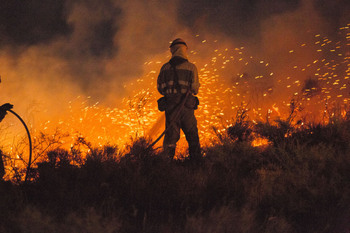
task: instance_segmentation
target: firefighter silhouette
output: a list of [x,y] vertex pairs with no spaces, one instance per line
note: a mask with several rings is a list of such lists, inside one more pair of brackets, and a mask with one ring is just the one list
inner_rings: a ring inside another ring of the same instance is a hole
[[[170,50],[172,57],[169,62],[165,63],[161,69],[157,81],[157,88],[160,94],[164,96],[166,100],[165,114],[166,116],[166,131],[163,146],[164,152],[168,157],[173,158],[175,154],[176,144],[180,137],[180,128],[184,132],[189,146],[189,156],[190,160],[197,160],[201,158],[201,149],[198,134],[197,121],[194,112],[198,105],[199,104],[192,100],[199,100],[193,95],[197,95],[200,86],[198,76],[198,72],[196,66],[192,63],[188,61],[187,52],[188,48],[186,42],[179,38],[173,41],[170,46]],[[180,108],[182,100],[184,104],[184,108]]]

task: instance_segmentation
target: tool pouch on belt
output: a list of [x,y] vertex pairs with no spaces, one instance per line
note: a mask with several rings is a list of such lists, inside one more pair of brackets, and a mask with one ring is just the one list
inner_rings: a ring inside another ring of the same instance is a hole
[[185,103],[185,107],[189,108],[190,109],[194,109],[194,110],[198,109],[199,101],[198,97],[194,96],[191,93],[190,96],[189,94]]
[[165,97],[162,97],[157,100],[158,104],[158,110],[161,111],[165,111],[166,109],[167,102]]
[[184,96],[180,94],[173,94],[175,95],[170,95],[166,97],[161,97],[161,98],[157,100],[158,104],[158,110],[161,111],[165,111],[169,106],[169,108],[173,108],[175,106],[180,105],[183,100]]

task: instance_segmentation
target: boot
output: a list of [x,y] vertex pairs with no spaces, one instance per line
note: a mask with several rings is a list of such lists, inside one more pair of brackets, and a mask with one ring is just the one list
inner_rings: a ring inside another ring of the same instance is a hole
[[169,159],[173,159],[175,155],[176,148],[175,147],[171,147],[167,146],[169,147],[164,148],[164,152],[165,156],[169,158]]
[[196,163],[200,163],[202,160],[201,150],[199,146],[194,146],[196,147],[190,147],[189,150],[189,158],[191,162]]

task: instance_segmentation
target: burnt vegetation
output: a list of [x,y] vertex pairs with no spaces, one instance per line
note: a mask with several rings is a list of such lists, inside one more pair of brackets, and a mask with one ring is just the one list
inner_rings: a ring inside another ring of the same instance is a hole
[[[31,179],[27,184],[17,180],[0,182],[0,232],[167,232],[211,232],[277,232],[314,232],[345,233],[350,231],[350,145],[350,120],[343,118],[323,124],[292,123],[298,104],[292,102],[290,116],[286,119],[280,119],[274,122],[254,123],[248,119],[246,109],[242,108],[226,131],[217,132],[218,140],[211,146],[204,149],[205,156],[200,164],[194,164],[180,160],[171,161],[162,157],[159,151],[147,149],[151,142],[144,138],[133,139],[124,151],[113,145],[95,148],[83,138],[79,138],[70,150],[63,149],[60,144],[49,142],[38,151],[42,155],[36,158],[35,166],[31,172]],[[251,141],[257,136],[266,138],[271,142],[263,147],[253,147]]]

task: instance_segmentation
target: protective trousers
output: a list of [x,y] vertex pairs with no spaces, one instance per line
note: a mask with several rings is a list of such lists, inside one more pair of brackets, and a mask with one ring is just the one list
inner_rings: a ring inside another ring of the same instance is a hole
[[166,118],[166,126],[167,130],[165,136],[163,144],[164,152],[171,158],[173,158],[175,154],[176,144],[180,138],[180,128],[184,133],[189,146],[189,158],[192,160],[196,160],[201,158],[201,152],[199,138],[198,134],[197,121],[194,114],[194,109],[190,109],[186,107],[183,107],[176,120],[173,116],[178,114],[177,111],[179,111],[179,107],[177,103],[168,103],[167,108],[165,112]]

